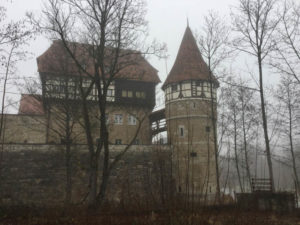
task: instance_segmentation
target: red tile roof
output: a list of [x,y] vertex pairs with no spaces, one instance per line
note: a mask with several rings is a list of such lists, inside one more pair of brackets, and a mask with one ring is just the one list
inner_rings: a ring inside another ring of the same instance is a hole
[[[159,83],[160,81],[157,73],[158,71],[153,67],[149,63],[139,52],[128,50],[121,50],[121,56],[117,65],[119,72],[115,77],[118,78],[142,81],[146,82]],[[78,68],[73,60],[68,53],[66,49],[63,45],[62,41],[56,40],[52,44],[45,53],[37,58],[38,68],[39,73],[47,73],[61,75],[79,75],[81,74]],[[74,43],[69,42],[68,44],[74,55],[76,55],[77,60],[81,61],[81,64],[86,66],[86,70],[91,74],[94,74],[93,58],[89,55],[92,46],[86,44]],[[111,55],[114,53],[114,49],[107,48],[107,55]],[[111,64],[109,56],[107,58],[107,63]]]
[[[163,85],[163,89],[168,84],[176,83],[188,80],[210,80],[209,70],[207,65],[204,61],[202,57],[198,47],[195,39],[190,28],[187,27],[176,58],[174,65],[167,78]],[[217,82],[216,78],[213,75],[212,79]]]
[[34,115],[39,115],[44,114],[44,110],[42,100],[42,96],[40,95],[36,95],[22,94],[20,102],[19,110],[19,114]]

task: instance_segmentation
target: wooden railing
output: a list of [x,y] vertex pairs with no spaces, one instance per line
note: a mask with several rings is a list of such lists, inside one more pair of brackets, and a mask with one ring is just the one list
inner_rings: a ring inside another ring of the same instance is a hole
[[163,110],[156,111],[150,114],[149,118],[151,126],[152,135],[154,136],[158,134],[167,130],[167,127],[165,113],[165,109],[161,109]]
[[255,192],[272,192],[273,188],[272,189],[272,184],[271,179],[259,178],[253,178],[251,179],[252,191]]

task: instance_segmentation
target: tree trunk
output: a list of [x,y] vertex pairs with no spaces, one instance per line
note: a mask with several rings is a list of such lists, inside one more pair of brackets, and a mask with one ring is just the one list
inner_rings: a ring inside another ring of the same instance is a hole
[[292,117],[292,108],[290,96],[289,91],[290,91],[288,88],[288,102],[289,120],[289,132],[290,150],[292,158],[292,164],[295,180],[296,190],[298,194],[299,192],[299,180],[297,171],[296,166],[296,162],[294,152],[293,135]]
[[82,91],[81,89],[82,101],[82,110],[83,114],[86,133],[87,142],[90,156],[89,181],[89,194],[88,196],[89,206],[93,206],[95,204],[97,193],[98,166],[98,162],[94,148],[93,138],[92,137],[91,132],[91,128],[86,99],[84,95],[83,89]]
[[207,154],[208,154],[207,159],[207,178],[206,187],[205,194],[204,205],[206,205],[208,191],[210,179],[209,180],[210,176],[210,144],[209,146],[210,139],[209,132],[207,132],[207,149],[208,147]]
[[4,122],[5,118],[4,112],[5,104],[5,100],[7,85],[8,78],[10,66],[11,66],[11,63],[13,52],[15,48],[15,44],[14,43],[12,47],[10,50],[8,60],[6,66],[6,70],[5,74],[3,90],[2,101],[1,115],[0,122],[0,143],[2,142],[1,146],[0,155],[0,176],[2,172],[3,153],[4,151],[4,141],[5,136],[4,135],[5,131]]
[[244,94],[242,91],[241,95],[242,93],[242,121],[243,137],[244,146],[245,162],[247,176],[249,184],[252,193],[251,175],[249,163],[248,157],[247,146],[247,138],[246,134],[245,119],[245,107],[244,98]]
[[272,188],[272,192],[274,192],[275,191],[274,180],[272,162],[271,153],[269,140],[268,131],[267,119],[265,106],[264,93],[263,80],[262,61],[261,54],[259,51],[258,56],[259,76],[260,91],[261,103],[261,107],[263,124],[264,136],[266,148],[266,153],[268,165],[269,175],[271,182]]
[[101,105],[100,111],[101,113],[101,128],[100,133],[101,131],[101,136],[103,143],[104,151],[103,166],[102,179],[100,187],[99,192],[96,198],[96,206],[97,208],[101,206],[103,202],[105,197],[109,179],[110,175],[109,159],[110,155],[109,154],[109,135],[107,129],[105,113],[105,103],[104,103],[102,104]]
[[210,84],[211,102],[211,117],[213,129],[213,134],[214,142],[213,140],[214,146],[214,150],[216,169],[216,180],[217,184],[216,191],[216,200],[219,204],[220,202],[220,190],[219,175],[219,171],[218,156],[218,152],[217,135],[216,118],[216,114],[214,105],[213,92],[213,86],[212,75],[210,58],[208,59],[209,73]]
[[234,108],[233,116],[234,118],[233,117],[234,129],[234,146],[235,158],[235,162],[238,178],[238,180],[241,192],[243,193],[244,192],[243,190],[243,186],[241,181],[241,177],[239,167],[239,163],[237,149],[237,124],[236,113],[236,109]]
[[71,202],[72,198],[72,174],[71,157],[71,144],[67,139],[66,148],[66,192],[65,203],[67,207]]
[[98,167],[97,158],[95,153],[92,153],[90,157],[90,172],[89,170],[90,178],[90,185],[89,202],[89,206],[92,207],[96,204],[97,191],[98,177]]

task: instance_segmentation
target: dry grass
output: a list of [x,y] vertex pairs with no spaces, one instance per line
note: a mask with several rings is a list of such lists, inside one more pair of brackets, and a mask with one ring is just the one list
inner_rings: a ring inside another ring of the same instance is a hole
[[63,209],[18,208],[2,209],[0,212],[0,225],[85,225],[168,225],[300,225],[300,211],[287,214],[281,214],[269,212],[248,212],[232,207],[199,208],[192,211],[188,210],[162,210],[158,211],[132,210],[128,210],[128,208],[115,208],[107,207],[99,213],[89,211],[85,208],[73,207],[67,210]]

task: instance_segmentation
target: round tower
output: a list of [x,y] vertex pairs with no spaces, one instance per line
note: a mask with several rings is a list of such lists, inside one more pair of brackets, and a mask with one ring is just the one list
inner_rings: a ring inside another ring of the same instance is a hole
[[211,201],[215,197],[217,185],[214,137],[214,129],[213,122],[216,117],[216,91],[219,85],[217,80],[209,71],[208,67],[204,61],[198,48],[194,37],[189,27],[187,27],[174,65],[162,87],[165,93],[165,102],[166,106],[165,110],[167,125],[168,139],[169,143],[173,148],[172,162],[173,179],[175,180],[177,193],[190,200],[200,201],[205,200]]

